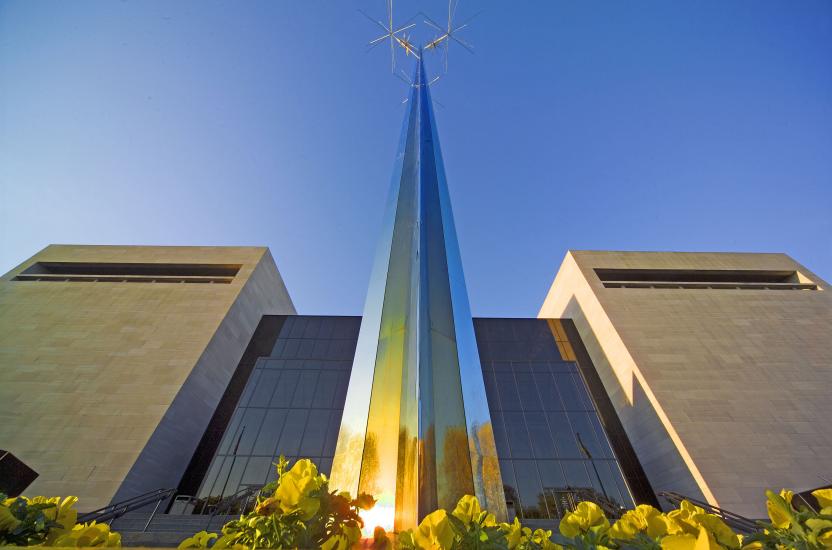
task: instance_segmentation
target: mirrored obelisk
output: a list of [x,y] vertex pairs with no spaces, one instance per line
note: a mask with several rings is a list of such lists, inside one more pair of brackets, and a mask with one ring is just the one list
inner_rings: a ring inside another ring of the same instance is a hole
[[380,240],[370,282],[332,470],[331,487],[341,490],[374,494],[379,502],[364,518],[370,528],[377,525],[396,531],[413,527],[426,515],[437,508],[451,509],[464,494],[476,494],[482,506],[504,519],[507,511],[488,407],[430,94],[423,63],[419,55],[403,125]]

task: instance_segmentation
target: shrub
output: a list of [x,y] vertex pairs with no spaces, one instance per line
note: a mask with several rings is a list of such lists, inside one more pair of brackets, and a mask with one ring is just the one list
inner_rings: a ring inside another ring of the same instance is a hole
[[252,548],[321,548],[325,550],[347,550],[360,540],[363,523],[358,514],[360,509],[370,509],[376,503],[370,495],[360,495],[354,499],[347,493],[330,492],[326,476],[319,474],[315,465],[308,459],[299,460],[288,470],[288,460],[281,456],[277,465],[277,479],[262,490],[253,511],[225,524],[220,535],[203,531],[185,540],[179,545],[180,549],[209,547],[218,549],[242,546]]
[[34,497],[30,499],[25,497],[7,498],[5,494],[0,494],[0,545],[80,547],[101,546],[121,547],[121,539],[119,533],[111,532],[108,525],[94,523],[76,524],[77,512],[74,507],[78,497]]
[[827,549],[832,547],[832,487],[815,491],[811,494],[817,499],[821,509],[819,514],[805,507],[796,510],[793,504],[793,492],[784,489],[778,495],[768,490],[766,504],[770,522],[765,524],[762,532],[746,537],[744,549],[778,550],[782,548],[792,548],[803,550]]

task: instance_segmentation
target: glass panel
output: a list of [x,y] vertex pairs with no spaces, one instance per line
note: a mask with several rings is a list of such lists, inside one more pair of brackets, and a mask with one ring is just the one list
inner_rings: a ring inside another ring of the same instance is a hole
[[319,371],[305,371],[300,374],[300,376],[292,403],[292,407],[308,407],[310,406],[315,395],[315,388],[317,383],[317,379],[319,375]]
[[552,460],[542,460],[537,462],[542,482],[544,489],[552,489],[561,490],[565,485],[565,478],[560,461]]
[[225,432],[222,440],[217,452],[219,454],[227,454],[232,446],[232,442],[236,442],[237,433],[239,428],[240,420],[244,413],[244,409],[237,409],[234,413],[231,421]]
[[489,406],[492,410],[501,408],[500,404],[493,371],[484,371],[483,374],[487,399]]
[[594,461],[601,480],[602,494],[605,493],[607,497],[622,506],[629,505],[622,497],[619,491],[615,477],[617,467],[614,461]]
[[320,473],[322,473],[328,476],[330,475],[332,464],[332,458],[322,458],[316,465]]
[[546,370],[534,373],[534,378],[537,389],[542,399],[543,405],[546,410],[563,410],[563,405],[551,374]]
[[270,457],[274,456],[274,452],[281,434],[287,413],[286,409],[273,409],[268,411],[253,449],[252,454],[257,455],[264,455]]
[[255,369],[252,373],[247,383],[243,393],[238,403],[237,407],[246,406],[254,391],[257,387],[258,381],[262,371],[261,369]]
[[197,497],[204,498],[211,494],[211,490],[215,484],[221,470],[225,457],[221,456],[215,456],[201,487]]
[[342,416],[342,411],[338,410],[334,410],[331,415],[322,453],[325,456],[333,456],[335,451],[336,444]]
[[529,519],[548,518],[548,514],[544,499],[535,461],[514,461],[514,462],[516,476],[521,504],[523,518]]
[[503,416],[501,412],[494,411],[492,414],[492,424],[497,451],[500,458],[510,458],[511,456],[505,428],[503,421]]
[[594,405],[590,397],[582,376],[578,372],[572,373],[574,385],[576,389],[576,394],[582,405],[583,410],[594,410]]
[[328,340],[322,340],[318,339],[320,340],[315,340],[312,356],[315,359],[328,359],[328,351],[330,346]]
[[318,332],[321,325],[321,318],[309,317],[303,334],[303,338],[310,339],[314,339],[318,337]]
[[560,395],[563,401],[566,410],[585,410],[584,404],[579,395],[578,389],[575,385],[573,377],[570,373],[554,373],[554,378]]
[[300,451],[301,455],[309,457],[316,457],[321,455],[326,433],[329,426],[330,410],[313,410],[310,411]]
[[549,421],[549,426],[556,445],[558,456],[560,458],[582,458],[583,456],[579,448],[570,424],[565,413],[561,412],[549,412],[547,414]]
[[344,405],[336,402],[335,397],[338,386],[339,377],[340,373],[336,371],[322,371],[319,378],[315,395],[312,404],[313,407],[327,408],[332,407],[338,407]]
[[552,459],[557,458],[555,447],[550,434],[547,421],[544,413],[535,411],[525,413],[526,422],[531,440],[535,457],[539,459]]
[[257,384],[254,392],[248,406],[253,407],[264,407],[268,405],[277,383],[280,376],[280,371],[268,369],[264,371]]
[[284,370],[280,380],[272,397],[270,405],[273,407],[289,407],[295,392],[299,375],[299,371],[289,370]]
[[[229,452],[234,453],[235,448],[237,449],[236,454],[241,455],[246,455],[250,453],[259,430],[266,411],[263,409],[247,409],[241,421],[241,428]],[[239,445],[236,444],[239,440]]]
[[306,325],[308,318],[303,316],[294,317],[294,323],[291,327],[291,329],[287,336],[289,338],[297,339],[298,338],[302,338]]
[[533,410],[535,411],[543,409],[534,378],[531,372],[516,372],[515,376],[521,400],[524,410],[529,411]]
[[599,450],[599,457],[612,459],[616,458],[613,452],[609,442],[606,436],[606,433],[601,425],[598,415],[594,412],[589,412],[589,419],[594,430]]
[[272,457],[250,457],[241,481],[241,485],[252,485],[261,486],[264,484],[269,471],[272,467]]
[[512,458],[532,458],[532,451],[522,412],[507,412],[503,414]]
[[299,344],[300,346],[299,340],[295,339],[285,340],[286,343],[281,355],[282,358],[297,358],[298,354]]
[[561,462],[565,473],[567,486],[574,489],[579,488],[591,488],[592,486],[585,465],[589,461],[581,460],[567,460]]
[[302,339],[304,340],[300,340],[300,345],[297,354],[297,358],[307,359],[312,358],[314,347],[314,340]]
[[219,457],[220,466],[216,474],[213,485],[206,490],[203,496],[220,496],[226,485],[226,481],[228,478],[232,461],[235,457]]
[[344,405],[350,377],[350,371],[340,372],[339,383],[338,388],[336,394],[336,402],[338,407],[342,408]]
[[601,446],[597,440],[591,418],[595,416],[595,412],[577,412],[573,411],[568,413],[569,418],[577,440],[579,445],[582,442],[586,449],[590,454],[592,458],[610,458],[605,456]]
[[[239,487],[242,476],[243,473],[247,464],[247,457],[238,457],[230,457],[231,469],[230,473],[219,488],[223,497],[236,493]],[[216,494],[220,494],[218,491]]]
[[501,406],[503,410],[521,410],[521,403],[517,392],[513,373],[509,371],[507,372],[496,372],[496,377],[497,385],[500,395]]
[[512,461],[508,460],[500,460],[499,462],[508,512],[508,518],[510,522],[516,515],[519,515],[520,509],[519,494],[517,490],[517,486],[513,468]]
[[297,455],[300,445],[305,426],[308,410],[302,409],[297,409],[289,411],[284,429],[277,448],[277,455],[292,456]]

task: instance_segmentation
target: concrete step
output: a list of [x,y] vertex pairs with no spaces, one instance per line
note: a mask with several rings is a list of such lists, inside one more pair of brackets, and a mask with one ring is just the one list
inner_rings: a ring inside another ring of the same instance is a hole
[[151,514],[146,512],[130,512],[112,521],[111,528],[119,533],[140,531],[155,532],[170,532],[185,533],[189,536],[196,532],[203,530],[211,530],[218,531],[226,522],[239,517],[238,515],[228,516],[224,515],[215,517],[187,514],[156,514],[148,526],[148,520]]

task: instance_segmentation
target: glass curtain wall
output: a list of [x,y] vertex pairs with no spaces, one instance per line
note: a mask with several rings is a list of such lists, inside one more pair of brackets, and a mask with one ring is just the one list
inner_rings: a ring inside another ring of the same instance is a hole
[[532,319],[474,319],[502,476],[509,512],[523,519],[559,519],[580,500],[591,500],[616,506],[633,506],[633,500],[565,334],[556,321]]
[[197,495],[202,498],[229,496],[249,486],[259,487],[274,479],[274,463],[281,454],[290,459],[311,458],[322,472],[329,474],[341,419],[360,322],[360,317],[289,316],[283,325],[271,354],[258,359]]

